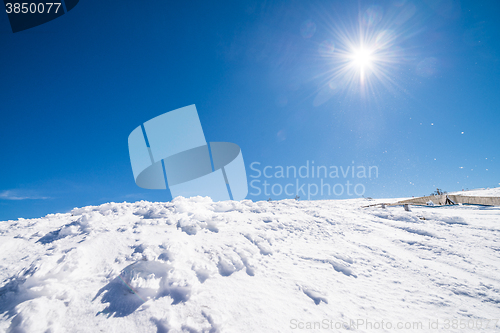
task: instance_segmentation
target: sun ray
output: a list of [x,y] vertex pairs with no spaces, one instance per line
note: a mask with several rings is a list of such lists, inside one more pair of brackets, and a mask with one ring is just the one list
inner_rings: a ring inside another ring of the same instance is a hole
[[[357,15],[359,20],[347,21],[343,18],[335,17],[330,14],[324,14],[324,19],[330,31],[329,44],[335,50],[326,55],[321,52],[324,41],[320,46],[320,55],[325,61],[321,72],[314,76],[318,81],[317,92],[331,97],[335,95],[349,97],[370,97],[371,101],[379,102],[379,96],[385,95],[385,92],[396,93],[397,91],[407,93],[397,80],[398,74],[401,70],[401,66],[405,66],[408,57],[401,45],[407,45],[406,40],[413,36],[408,34],[408,27],[395,20],[399,12],[388,13],[382,16],[376,7],[372,13],[366,10]],[[325,92],[326,87],[330,87],[330,92]],[[329,100],[323,97],[322,101]]]

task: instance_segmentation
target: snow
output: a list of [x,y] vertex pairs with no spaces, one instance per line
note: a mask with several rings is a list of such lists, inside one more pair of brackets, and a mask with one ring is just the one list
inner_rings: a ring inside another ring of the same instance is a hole
[[494,197],[500,197],[500,187],[495,187],[497,188],[478,189],[462,191],[455,192],[449,193],[452,194],[458,195],[473,196]]
[[[213,202],[208,198],[179,198],[167,203],[151,202],[115,203],[77,208],[66,214],[52,214],[42,218],[0,222],[0,332],[284,332],[341,331],[374,332],[395,331],[396,324],[421,323],[421,328],[404,329],[405,332],[463,332],[468,330],[443,326],[461,320],[483,328],[468,331],[495,332],[500,327],[500,293],[500,207],[453,206],[438,208],[413,206],[409,213],[401,207],[360,207],[385,200],[265,201]],[[428,323],[437,321],[440,329],[429,330]]]

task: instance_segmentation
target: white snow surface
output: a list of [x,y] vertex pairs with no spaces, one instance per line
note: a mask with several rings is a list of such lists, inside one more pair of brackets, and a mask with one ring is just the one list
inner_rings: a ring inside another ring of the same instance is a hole
[[[312,201],[281,200],[268,202],[236,201],[213,202],[208,198],[197,197],[188,199],[180,197],[168,203],[153,202],[112,203],[75,209],[67,214],[51,214],[42,218],[0,222],[0,332],[340,332],[344,331],[367,332],[499,332],[500,326],[500,208],[465,206],[440,207],[412,207],[409,213],[401,207],[360,207],[368,204],[388,201],[363,199]],[[440,328],[429,329],[429,322],[437,322]],[[406,325],[406,329],[396,329],[396,325]],[[469,329],[459,328],[467,322]]]
[[451,194],[469,196],[473,196],[494,197],[500,197],[500,187],[495,187],[497,188],[476,189],[472,190],[460,191],[449,193]]

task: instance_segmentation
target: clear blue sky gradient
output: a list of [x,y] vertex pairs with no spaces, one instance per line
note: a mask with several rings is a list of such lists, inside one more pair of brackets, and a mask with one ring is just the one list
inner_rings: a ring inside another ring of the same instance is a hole
[[[208,141],[236,142],[241,148],[249,176],[256,174],[249,167],[252,162],[260,162],[262,166],[300,166],[312,161],[317,165],[338,166],[364,165],[378,167],[379,178],[358,180],[366,187],[365,197],[394,197],[428,195],[438,187],[451,191],[470,188],[499,186],[500,62],[500,3],[496,1],[291,1],[164,1],[140,2],[82,0],[72,11],[49,23],[15,34],[11,32],[6,13],[0,16],[1,61],[0,100],[1,123],[0,140],[0,220],[37,217],[50,213],[65,212],[77,206],[138,200],[171,201],[168,191],[143,190],[135,185],[128,153],[127,140],[129,133],[142,123],[162,113],[195,103]],[[358,83],[339,82],[344,88],[323,98],[317,97],[328,85],[332,70],[336,66],[335,53],[343,51],[342,37],[356,39],[360,30],[371,35],[389,29],[396,37],[388,48],[383,80],[369,80],[369,89],[362,89]],[[331,40],[336,46],[333,55],[322,54],[321,43]],[[350,198],[345,194],[341,196],[317,196],[313,199]],[[288,179],[271,179],[272,183],[287,184]],[[270,196],[247,196],[253,200],[265,200]],[[366,21],[366,12],[372,13],[372,21]],[[270,195],[274,199],[291,197]]]

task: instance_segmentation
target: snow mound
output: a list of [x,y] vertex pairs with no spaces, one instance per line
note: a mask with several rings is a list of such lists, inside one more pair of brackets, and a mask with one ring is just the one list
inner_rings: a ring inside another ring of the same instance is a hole
[[[213,202],[208,198],[178,198],[168,203],[114,203],[77,208],[66,214],[51,214],[42,218],[0,222],[0,332],[97,332],[288,332],[300,327],[319,328],[313,325],[329,323],[329,331],[339,331],[338,324],[353,330],[371,331],[367,322],[421,322],[424,332],[430,321],[465,320],[485,321],[499,318],[500,292],[500,210],[496,208],[455,206],[442,208],[413,207],[410,213],[399,207],[362,209],[363,199],[336,201],[303,201],[289,200],[266,202],[240,201]],[[489,331],[500,330],[500,323],[490,323]]]

